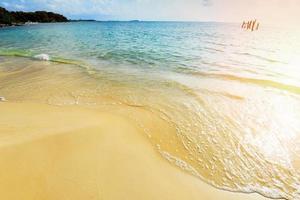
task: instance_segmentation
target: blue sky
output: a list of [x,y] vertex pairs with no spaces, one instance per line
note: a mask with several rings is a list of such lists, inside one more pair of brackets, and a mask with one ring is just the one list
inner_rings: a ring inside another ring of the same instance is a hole
[[63,14],[69,18],[74,19],[80,19],[115,20],[130,20],[134,19],[145,20],[168,20],[191,21],[216,21],[239,22],[246,19],[256,18],[262,21],[274,23],[290,21],[294,23],[298,23],[300,18],[299,12],[300,8],[300,0],[0,0],[0,5],[10,10],[20,10],[29,11],[44,10],[56,12]]
[[[192,13],[188,14],[189,10],[194,7],[199,9],[210,6],[212,0],[190,0],[187,6],[184,0],[0,0],[0,4],[10,10],[23,10],[27,11],[42,10],[48,10],[61,13],[71,18],[81,18],[88,19],[86,18],[100,19],[122,19],[126,20],[131,19],[158,20],[172,20],[193,18]],[[178,16],[185,9],[186,13],[180,16]]]

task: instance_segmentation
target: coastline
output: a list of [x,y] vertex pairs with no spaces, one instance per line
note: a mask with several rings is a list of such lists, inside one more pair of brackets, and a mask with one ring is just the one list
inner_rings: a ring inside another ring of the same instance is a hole
[[[280,29],[257,18],[264,25],[256,32],[243,31],[239,23],[221,22],[173,21],[140,21],[133,18],[117,16],[78,15],[64,12],[65,7],[40,12],[33,9],[47,9],[46,3],[36,7],[13,10],[13,2],[0,6],[0,111],[0,164],[0,199],[38,199],[109,199],[155,199],[179,199],[244,200],[257,199],[300,199],[300,80],[297,75],[300,51],[299,29]],[[79,10],[90,8],[84,5]]]
[[[2,179],[0,181],[0,197],[4,199],[29,199],[59,199],[63,198],[78,199],[137,199],[164,199],[180,200],[185,199],[242,200],[267,199],[257,194],[239,193],[226,191],[216,188],[174,165],[162,157],[150,140],[149,135],[145,134],[145,129],[154,136],[170,129],[169,125],[155,114],[142,108],[125,104],[117,104],[109,97],[93,97],[86,95],[81,95],[80,101],[92,102],[96,100],[102,103],[98,106],[78,103],[78,99],[66,96],[62,91],[70,91],[93,84],[80,67],[70,66],[57,63],[42,62],[25,58],[16,58],[10,57],[5,59],[0,69],[1,94],[7,101],[0,102],[0,112],[4,117],[0,119],[0,171]],[[141,122],[146,126],[141,126]]]
[[73,21],[69,21],[67,22],[46,22],[42,23],[38,22],[31,22],[21,23],[5,24],[0,24],[0,28],[12,27],[27,26],[35,25],[40,24],[55,23],[68,23]]
[[19,23],[15,24],[0,24],[0,28],[10,27],[19,26],[23,26],[26,24],[22,23]]
[[16,11],[10,11],[5,8],[0,6],[0,29],[1,27],[12,26],[20,26],[28,24],[42,23],[53,22],[67,22],[68,20],[65,16],[53,12],[41,11],[30,12]]
[[[53,23],[34,27],[12,28],[0,32],[3,44],[0,59],[0,96],[10,102],[41,104],[61,107],[63,109],[69,107],[87,108],[131,119],[130,125],[141,127],[139,134],[145,136],[157,154],[172,166],[194,176],[200,180],[222,190],[244,193],[256,192],[270,198],[297,199],[299,192],[298,163],[298,134],[293,130],[299,130],[298,116],[300,108],[297,94],[282,84],[282,78],[271,78],[276,85],[270,89],[269,78],[260,70],[253,68],[258,74],[251,77],[243,66],[233,65],[241,70],[232,77],[232,73],[223,67],[214,72],[204,73],[204,71],[219,68],[218,62],[198,70],[190,70],[188,66],[193,62],[183,60],[191,54],[193,59],[198,58],[188,51],[184,51],[179,45],[183,42],[193,42],[177,35],[186,35],[182,32],[167,36],[175,44],[174,48],[164,47],[165,36],[160,37],[155,44],[151,43],[152,36],[138,37],[149,28],[157,30],[150,35],[159,35],[162,24],[140,24],[140,30],[133,29],[131,24],[83,23],[57,24]],[[46,133],[35,132],[23,135],[21,143],[31,142],[32,135],[46,136],[58,133],[56,129],[46,129]],[[270,66],[264,65],[266,72],[283,61],[262,55],[259,59],[265,62],[277,62]],[[202,32],[200,28],[205,29],[206,25],[197,24],[193,25],[184,23],[180,25],[188,27],[196,34]],[[2,144],[7,146],[17,144],[20,138],[16,137],[9,143],[9,136],[5,136]],[[213,51],[207,50],[205,60],[215,60]],[[256,63],[252,55],[236,56],[236,61],[246,58]],[[166,33],[176,29],[177,24],[166,24]],[[286,138],[286,124],[290,124],[290,136]],[[278,149],[274,152],[266,151],[265,146]],[[292,77],[296,74],[283,73],[282,77]],[[30,128],[38,128],[42,123],[38,122]],[[210,49],[211,43],[202,43]],[[51,117],[40,115],[45,120]],[[101,35],[103,41],[94,36]],[[113,46],[117,40],[120,46]],[[249,47],[248,52],[256,51]],[[141,49],[132,50],[141,45]],[[156,68],[149,67],[150,62]],[[83,124],[80,120],[76,125]],[[21,132],[11,135],[18,136]],[[220,51],[220,57],[225,52]],[[28,116],[33,115],[28,110]],[[119,30],[124,30],[121,35]],[[286,115],[281,115],[283,110]],[[173,62],[179,65],[173,66]],[[249,78],[260,81],[256,82]],[[150,50],[157,47],[155,51]],[[259,115],[260,120],[256,121]],[[182,65],[182,69],[177,67]]]
[[[177,200],[188,199],[192,200],[203,199],[245,200],[266,199],[256,194],[233,193],[216,189],[209,185],[171,165],[159,155],[135,125],[128,119],[111,113],[73,106],[69,107],[60,107],[34,103],[23,103],[1,102],[0,111],[5,117],[0,120],[0,126],[2,142],[0,146],[0,167],[1,171],[0,190],[1,198],[13,200],[21,199],[25,200],[40,199],[60,199],[64,198],[75,199],[104,199],[108,200],[119,199],[159,199],[163,200],[168,199]],[[3,146],[3,140],[8,143]]]

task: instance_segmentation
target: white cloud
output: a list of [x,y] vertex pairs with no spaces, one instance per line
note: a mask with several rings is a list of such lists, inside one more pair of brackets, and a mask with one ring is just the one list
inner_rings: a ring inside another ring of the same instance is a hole
[[10,4],[7,2],[1,2],[1,4],[5,7],[10,7]]

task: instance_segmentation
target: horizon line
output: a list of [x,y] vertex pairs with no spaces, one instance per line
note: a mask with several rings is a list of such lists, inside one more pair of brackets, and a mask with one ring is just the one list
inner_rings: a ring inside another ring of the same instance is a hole
[[197,20],[137,20],[139,19],[125,20],[126,19],[122,20],[123,19],[117,20],[112,20],[114,19],[108,20],[110,19],[106,20],[88,19],[67,19],[70,21],[83,21],[100,22],[192,22],[213,23],[238,23],[240,22],[235,22],[219,21],[209,20],[205,21]]

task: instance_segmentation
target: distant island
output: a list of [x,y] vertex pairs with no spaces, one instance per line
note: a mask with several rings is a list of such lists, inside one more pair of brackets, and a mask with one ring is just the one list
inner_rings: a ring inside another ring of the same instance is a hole
[[98,20],[90,19],[80,19],[76,20],[77,19],[73,20],[69,20],[69,22],[95,22]]
[[7,26],[13,26],[24,25],[24,24],[29,22],[30,23],[35,22],[40,23],[59,22],[68,22],[69,20],[64,16],[63,15],[51,12],[41,11],[32,12],[14,11],[11,12],[2,7],[0,7],[0,27]]

